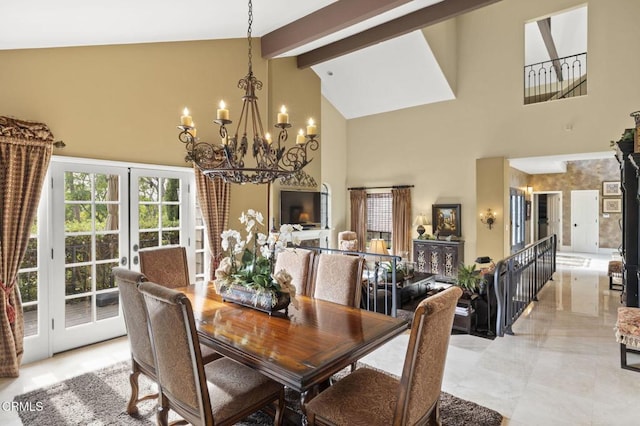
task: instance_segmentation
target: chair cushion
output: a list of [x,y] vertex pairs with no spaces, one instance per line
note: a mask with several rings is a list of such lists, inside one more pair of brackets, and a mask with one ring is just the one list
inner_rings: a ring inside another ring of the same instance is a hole
[[619,307],[617,321],[615,329],[616,333],[617,342],[633,347],[640,348],[640,308],[630,307]]
[[392,425],[398,392],[399,381],[387,374],[366,368],[361,368],[350,374],[314,398],[305,406],[307,411],[315,413],[317,417],[328,420],[328,423],[344,425]]
[[240,412],[273,394],[279,392],[281,385],[271,380],[257,371],[236,362],[228,358],[224,357],[205,366],[205,373],[207,377],[212,411],[216,423],[224,423],[226,419]]

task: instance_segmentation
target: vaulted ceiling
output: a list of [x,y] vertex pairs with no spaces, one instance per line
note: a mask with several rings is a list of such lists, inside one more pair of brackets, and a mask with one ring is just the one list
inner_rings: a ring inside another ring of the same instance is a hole
[[[296,56],[300,68],[311,66],[321,79],[323,94],[347,119],[455,98],[421,30],[426,27],[500,0],[332,0],[295,1],[291,0],[254,0],[252,35],[262,38],[262,53],[265,58]],[[216,39],[247,37],[247,3],[227,0],[91,0],[24,0],[19,2],[3,2],[0,6],[0,50]]]

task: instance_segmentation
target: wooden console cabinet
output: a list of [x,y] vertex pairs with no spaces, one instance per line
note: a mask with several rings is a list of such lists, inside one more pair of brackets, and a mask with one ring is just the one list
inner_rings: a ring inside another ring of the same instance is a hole
[[464,241],[421,240],[413,240],[413,259],[416,264],[416,270],[419,272],[431,273],[436,275],[436,279],[443,281],[451,281],[457,277],[458,266],[464,262]]

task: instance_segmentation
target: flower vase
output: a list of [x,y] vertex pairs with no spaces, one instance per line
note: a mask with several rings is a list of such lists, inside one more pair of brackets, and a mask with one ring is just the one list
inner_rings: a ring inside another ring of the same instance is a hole
[[288,307],[290,303],[290,293],[268,290],[264,290],[260,291],[253,288],[235,284],[226,285],[226,283],[219,286],[219,294],[225,302],[231,302],[258,310],[272,315],[273,313],[285,309],[285,314],[288,314]]

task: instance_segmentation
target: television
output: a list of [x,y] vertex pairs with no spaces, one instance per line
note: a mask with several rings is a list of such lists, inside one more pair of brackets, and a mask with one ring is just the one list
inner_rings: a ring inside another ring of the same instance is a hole
[[284,190],[280,192],[280,224],[299,224],[306,228],[314,227],[320,224],[321,220],[321,193],[318,191],[288,191]]

